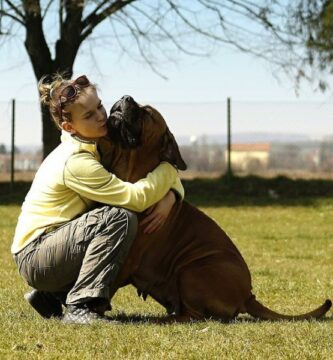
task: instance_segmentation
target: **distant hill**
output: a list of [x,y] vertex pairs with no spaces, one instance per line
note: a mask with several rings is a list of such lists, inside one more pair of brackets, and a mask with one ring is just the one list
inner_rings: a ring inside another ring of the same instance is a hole
[[[232,133],[232,143],[273,143],[279,142],[284,143],[307,142],[313,140],[319,140],[317,139],[312,139],[310,136],[301,134],[277,133],[251,132],[246,132],[242,133]],[[177,141],[179,145],[189,145],[196,141],[200,143],[204,142],[208,144],[226,144],[227,140],[227,134],[217,134],[215,135],[203,135],[198,137],[196,136],[177,136]]]
[[[255,132],[240,132],[238,133],[232,133],[232,143],[299,143],[318,142],[322,140],[330,138],[332,141],[333,135],[327,135],[321,138],[315,138],[305,134],[281,133]],[[227,134],[222,134],[206,135],[204,134],[200,136],[186,135],[188,136],[176,136],[178,144],[182,146],[189,145],[195,141],[196,141],[200,144],[204,143],[211,144],[218,144],[225,145],[227,142]],[[27,152],[34,153],[41,150],[41,145],[17,145],[21,153],[22,152]],[[10,150],[10,146],[6,145],[7,151]]]

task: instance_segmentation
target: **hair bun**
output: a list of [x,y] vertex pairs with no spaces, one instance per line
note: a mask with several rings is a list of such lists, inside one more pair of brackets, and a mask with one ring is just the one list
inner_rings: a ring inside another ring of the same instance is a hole
[[52,88],[51,84],[52,80],[49,75],[45,75],[39,80],[38,84],[38,88],[40,95],[40,102],[44,105],[48,105],[50,104],[51,96],[51,92]]

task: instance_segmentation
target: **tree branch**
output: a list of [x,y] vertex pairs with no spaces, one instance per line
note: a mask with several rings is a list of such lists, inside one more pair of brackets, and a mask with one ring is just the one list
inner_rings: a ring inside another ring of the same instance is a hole
[[49,0],[49,1],[45,8],[44,13],[43,15],[42,13],[42,19],[44,20],[50,7],[54,1],[55,0]]
[[25,23],[19,18],[2,10],[0,10],[0,15],[11,18],[13,20],[16,22],[20,23],[21,25],[25,26]]
[[63,2],[64,1],[60,0],[59,3],[58,20],[59,18],[59,32],[60,32],[59,36],[61,39],[63,28]]
[[88,15],[87,16],[83,22],[83,27],[87,26],[87,25],[97,14],[100,9],[105,5],[109,3],[109,0],[103,0],[105,1],[101,1],[92,12]]
[[220,37],[208,32],[201,29],[195,25],[184,16],[184,15],[174,3],[174,2],[170,0],[166,0],[172,9],[178,16],[188,27],[196,32],[209,38],[215,40],[223,41],[224,40]]
[[[59,4],[59,14],[60,36],[56,43],[56,58],[55,60],[57,68],[68,71],[68,75],[72,76],[72,68],[79,48],[82,42],[81,36],[82,26],[82,15],[84,7],[84,0],[67,0]],[[65,11],[65,19],[63,19],[64,15]]]
[[184,53],[189,55],[200,56],[204,55],[206,54],[201,54],[191,51],[188,50],[181,45],[176,39],[171,32],[169,32],[162,24],[161,26],[160,20],[164,18],[170,10],[171,9],[167,9],[165,13],[161,14],[161,16],[155,19],[144,11],[142,10],[138,7],[134,5],[132,7],[137,11],[143,15],[145,17],[154,25],[158,27],[166,37],[167,38],[174,44],[176,48]]
[[23,13],[12,3],[13,2],[9,0],[5,0],[5,3],[8,4],[9,7],[18,15],[20,19],[24,22],[25,17]]
[[[140,37],[137,36],[137,34],[136,30],[138,30],[134,21],[134,28],[126,21],[119,16],[118,15],[118,19],[120,19],[130,31],[134,40],[136,42],[138,50],[141,56],[148,65],[152,70],[154,72],[161,77],[167,81],[167,77],[160,72],[156,67],[150,56],[148,56],[140,40]],[[130,15],[127,14],[125,12],[126,18]]]
[[118,0],[113,3],[107,7],[100,13],[97,12],[106,4],[110,2],[105,0],[100,4],[98,5],[94,11],[83,20],[82,25],[82,32],[81,37],[82,41],[90,35],[95,27],[105,19],[136,0]]

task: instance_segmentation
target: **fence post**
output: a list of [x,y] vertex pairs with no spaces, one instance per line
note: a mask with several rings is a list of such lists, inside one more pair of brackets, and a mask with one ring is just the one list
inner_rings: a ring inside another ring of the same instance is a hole
[[232,175],[231,153],[231,100],[228,96],[227,101],[227,175],[228,179],[231,179]]
[[15,163],[15,119],[15,99],[13,99],[12,102],[12,123],[11,142],[11,171],[10,186],[11,190],[13,190],[14,184]]

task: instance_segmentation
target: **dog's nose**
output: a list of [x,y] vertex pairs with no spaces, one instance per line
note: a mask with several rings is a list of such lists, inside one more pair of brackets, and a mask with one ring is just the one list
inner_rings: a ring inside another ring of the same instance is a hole
[[124,95],[122,98],[122,100],[130,103],[134,103],[134,99],[130,96],[128,95]]

